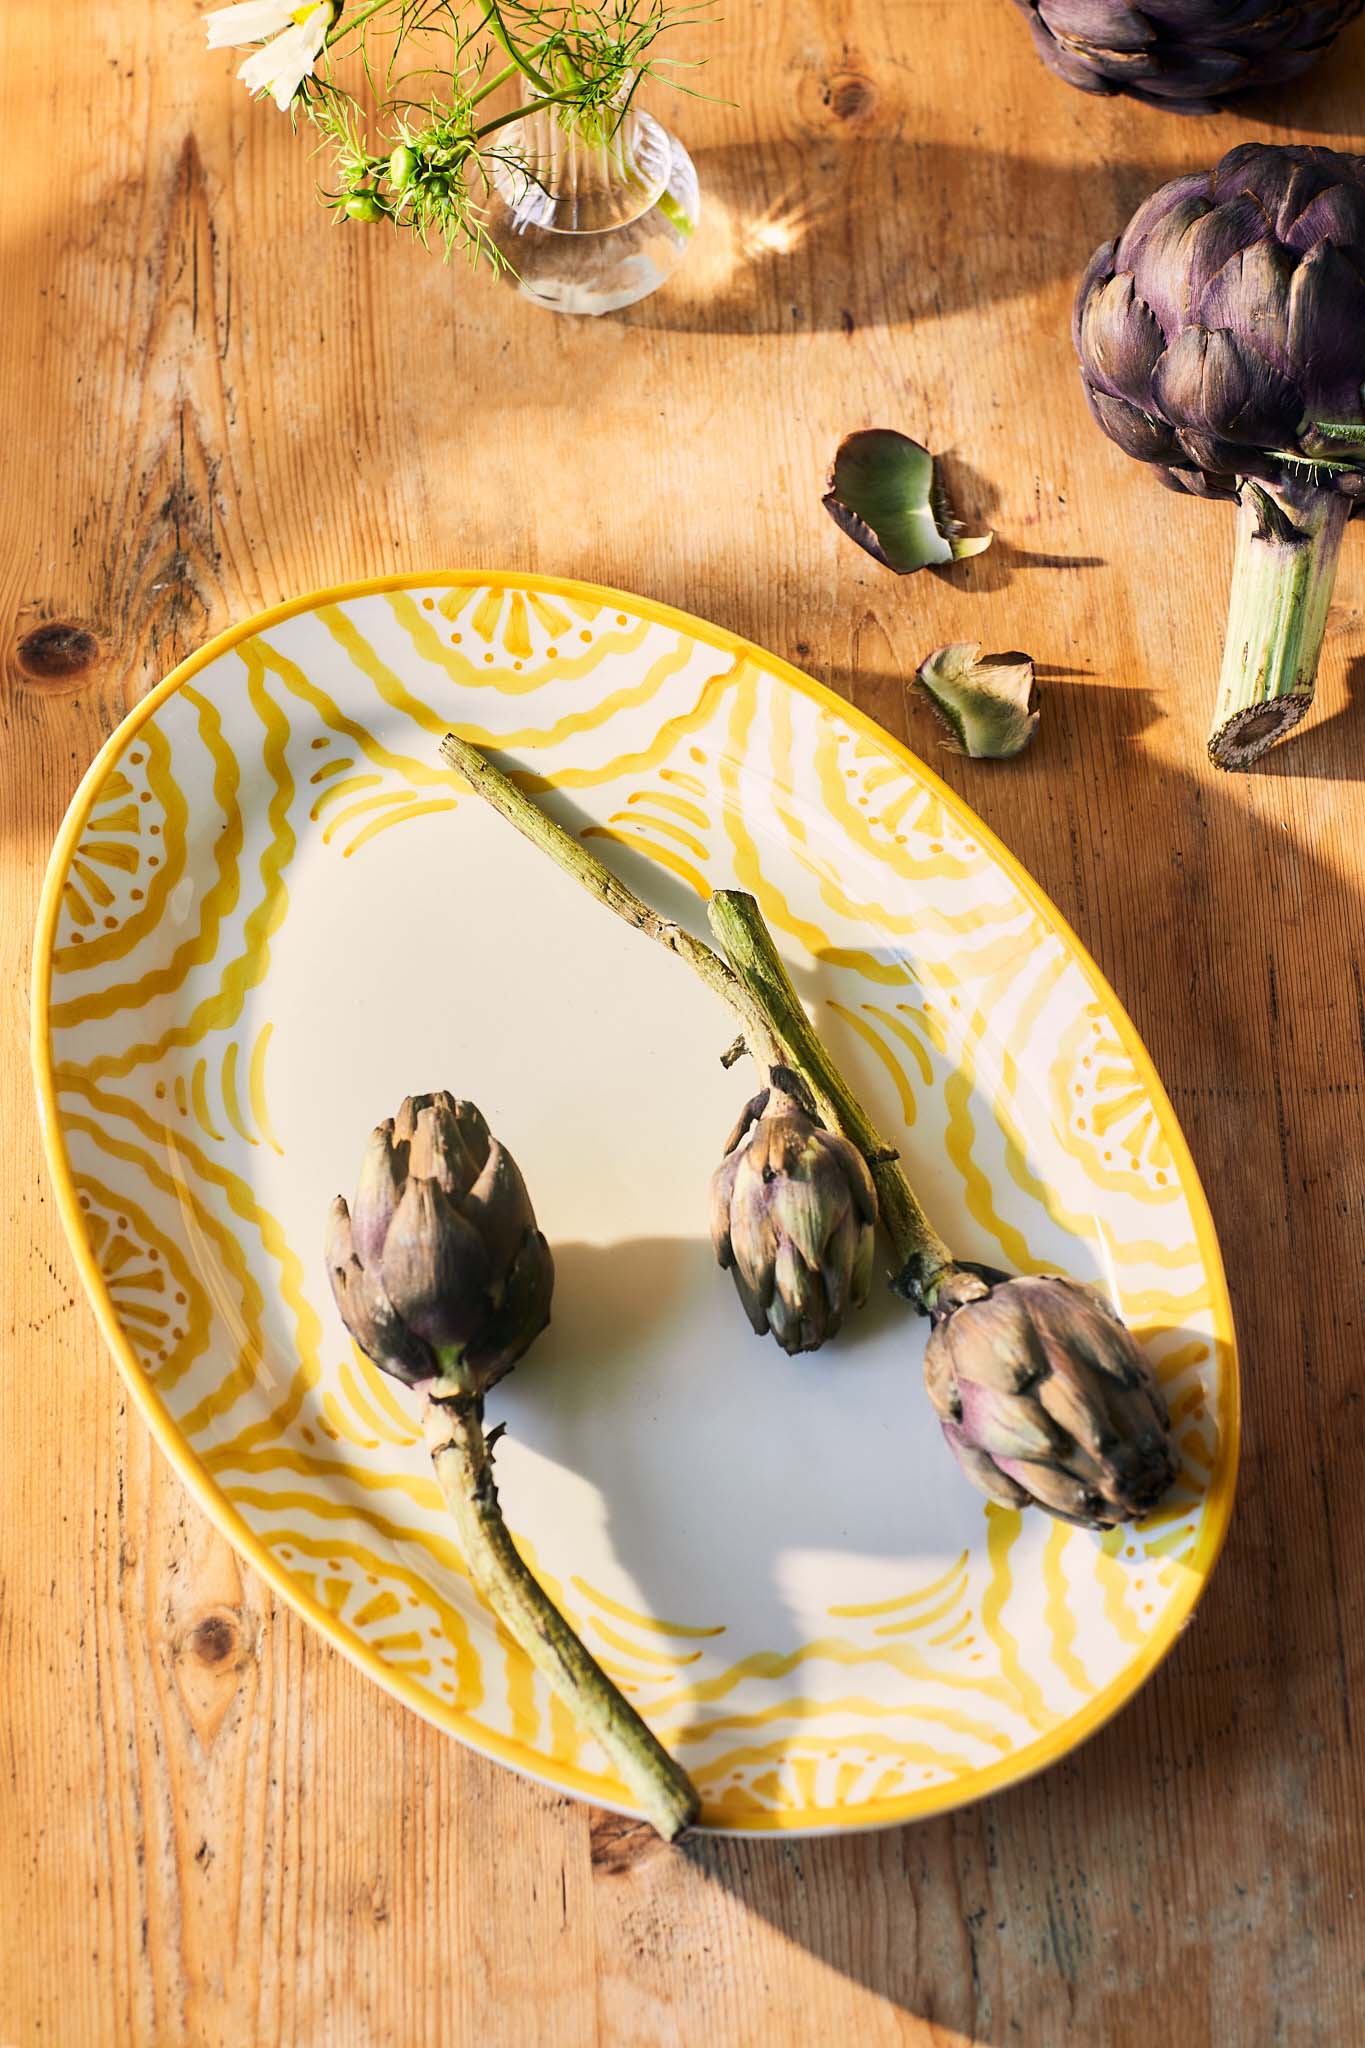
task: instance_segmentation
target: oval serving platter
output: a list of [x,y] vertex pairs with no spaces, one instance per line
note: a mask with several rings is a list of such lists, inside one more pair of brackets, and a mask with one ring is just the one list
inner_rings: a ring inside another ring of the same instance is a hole
[[[247,620],[183,664],[131,712],[82,781],[55,847],[39,914],[33,1047],[50,1165],[67,1231],[106,1337],[154,1434],[206,1510],[257,1569],[377,1682],[462,1740],[561,1789],[630,1810],[624,1790],[480,1605],[464,1573],[407,1397],[351,1348],[331,1303],[320,1245],[329,1197],[351,1186],[367,1131],[408,1092],[445,1086],[478,1102],[521,1164],[558,1262],[553,1327],[491,1399],[503,1503],[516,1538],[600,1659],[698,1781],[707,1825],[732,1831],[837,1830],[894,1823],[960,1804],[1056,1761],[1125,1702],[1166,1653],[1209,1577],[1231,1508],[1237,1451],[1237,1366],[1219,1253],[1190,1157],[1147,1055],[1096,967],[1032,881],[950,790],[888,736],[808,678],[726,632],[645,600],[549,578],[465,574],[350,585]],[[630,933],[446,774],[436,749],[448,725],[502,752],[530,789],[652,902],[701,930],[710,889],[738,885],[757,894],[804,997],[949,1237],[966,1256],[1100,1281],[1138,1334],[1165,1388],[1182,1451],[1179,1485],[1149,1524],[1102,1537],[983,1503],[947,1455],[920,1384],[924,1325],[882,1291],[836,1344],[794,1361],[752,1335],[706,1241],[707,1181],[751,1078],[718,1063],[734,1024],[682,964]]]

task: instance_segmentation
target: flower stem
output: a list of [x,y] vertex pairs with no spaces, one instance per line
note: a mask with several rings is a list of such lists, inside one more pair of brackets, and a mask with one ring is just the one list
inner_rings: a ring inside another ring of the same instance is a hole
[[383,6],[388,4],[388,0],[369,0],[369,4],[363,6],[358,13],[345,19],[338,18],[334,20],[328,30],[325,41],[329,48],[345,34],[361,26]]
[[700,1802],[694,1786],[587,1650],[520,1557],[502,1517],[477,1394],[468,1389],[451,1390],[447,1379],[434,1383],[441,1391],[427,1393],[423,1419],[425,1438],[475,1586],[506,1629],[580,1723],[596,1739],[652,1825],[665,1840],[675,1841],[697,1818]]
[[486,0],[485,24],[494,38],[514,65],[526,76],[539,94],[546,94],[552,91],[551,82],[531,63],[529,54],[516,44],[503,20],[497,0]]
[[1242,488],[1230,610],[1216,708],[1208,745],[1215,766],[1245,770],[1300,719],[1311,704],[1342,537],[1352,502],[1342,493],[1309,488],[1275,489],[1245,481]]
[[520,68],[515,62],[511,62],[489,77],[484,78],[478,87],[471,91],[467,97],[467,102],[470,107],[475,106],[518,75]]
[[730,1005],[742,1027],[743,1045],[724,1056],[727,1066],[746,1048],[767,1079],[774,1065],[788,1066],[804,1079],[826,1121],[863,1153],[877,1187],[881,1217],[897,1261],[897,1287],[924,1308],[955,1263],[949,1249],[933,1229],[912,1190],[894,1149],[882,1138],[808,1019],[752,896],[725,890],[713,895],[707,915],[726,957],[650,908],[473,745],[448,732],[441,744],[441,754],[467,785],[606,906],[632,926],[684,959],[707,985]]
[[527,117],[547,107],[572,101],[578,96],[572,88],[557,92],[551,91],[531,97],[524,103],[490,119],[475,131],[476,139],[481,140],[486,136],[507,125],[524,121]]
[[756,900],[746,892],[717,891],[710,900],[707,919],[728,960],[783,1052],[785,1062],[804,1077],[826,1122],[857,1147],[867,1161],[877,1192],[880,1219],[895,1254],[899,1282],[908,1284],[918,1297],[930,1297],[954,1261],[950,1250],[933,1228],[914,1194],[895,1149],[883,1139],[814,1028],[782,962]]

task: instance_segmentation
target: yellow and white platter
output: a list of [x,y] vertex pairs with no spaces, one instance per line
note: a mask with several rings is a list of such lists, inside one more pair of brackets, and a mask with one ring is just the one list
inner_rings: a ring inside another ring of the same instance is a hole
[[[1169,1104],[1130,1023],[1078,942],[1013,858],[924,765],[829,692],[729,633],[647,601],[544,577],[462,573],[351,585],[246,621],[179,667],[122,724],[80,785],[54,851],[38,920],[33,1046],[50,1165],[69,1237],[108,1341],[155,1436],[205,1508],[258,1570],[379,1683],[464,1741],[563,1790],[629,1809],[624,1790],[477,1601],[454,1545],[409,1397],[353,1351],[331,1302],[320,1246],[329,1198],[351,1188],[367,1132],[409,1092],[445,1087],[478,1102],[521,1166],[558,1264],[553,1327],[491,1399],[503,1504],[517,1540],[596,1654],[700,1785],[707,1825],[736,1831],[839,1830],[902,1821],[962,1803],[1057,1760],[1125,1702],[1171,1646],[1211,1571],[1232,1503],[1237,1447],[1237,1371],[1220,1258],[1203,1197]],[[658,906],[705,931],[704,898],[718,885],[754,891],[820,1027],[904,1155],[936,1222],[965,1256],[1100,1281],[1142,1341],[1168,1397],[1182,1455],[1179,1485],[1149,1524],[1102,1537],[984,1504],[943,1447],[919,1380],[925,1325],[883,1291],[833,1346],[793,1361],[753,1335],[707,1244],[707,1181],[753,1077],[719,1064],[734,1022],[681,963],[627,930],[446,774],[437,747],[448,726],[495,749],[549,810]]]

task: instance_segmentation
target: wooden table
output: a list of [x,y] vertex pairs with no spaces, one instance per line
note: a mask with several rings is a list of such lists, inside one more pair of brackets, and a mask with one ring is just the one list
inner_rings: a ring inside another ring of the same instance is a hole
[[[1365,147],[1365,25],[1299,89],[1204,124],[1078,95],[1046,77],[1006,0],[733,0],[705,83],[739,104],[676,103],[703,180],[708,220],[686,270],[656,301],[600,323],[560,321],[377,230],[331,230],[313,202],[306,150],[208,54],[190,0],[12,1],[0,13],[3,532],[4,774],[2,909],[6,1349],[0,1379],[0,1656],[3,1660],[0,2043],[425,2048],[425,2044],[1026,2044],[1347,2044],[1365,2038],[1362,1607],[1365,948],[1361,948],[1365,657],[1365,536],[1349,538],[1313,722],[1251,778],[1218,777],[1202,757],[1234,532],[1230,510],[1167,496],[1090,426],[1065,338],[1075,276],[1151,185],[1254,134]],[[42,1176],[26,1055],[28,938],[45,854],[80,772],[129,705],[176,659],[231,620],[288,595],[363,574],[457,564],[522,566],[615,583],[698,611],[807,667],[927,753],[1040,879],[1098,956],[1156,1056],[1203,1172],[1223,1238],[1243,1341],[1247,1421],[1241,1501],[1223,1564],[1194,1625],[1138,1702],[1062,1768],[954,1817],[860,1839],[697,1843],[681,1853],[473,1757],[376,1691],[238,1564],[154,1452],[94,1331]],[[842,432],[892,422],[946,451],[962,509],[999,529],[995,551],[945,579],[893,580],[839,536],[817,501]],[[931,646],[960,637],[1033,650],[1045,673],[1041,739],[1012,767],[954,758],[902,681]]]

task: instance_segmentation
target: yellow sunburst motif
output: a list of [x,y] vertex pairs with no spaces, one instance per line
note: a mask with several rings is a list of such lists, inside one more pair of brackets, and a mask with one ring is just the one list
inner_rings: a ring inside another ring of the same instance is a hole
[[209,1300],[177,1243],[154,1225],[139,1205],[89,1175],[81,1175],[75,1184],[84,1227],[120,1321],[146,1373],[166,1395],[207,1350],[211,1315]]
[[652,636],[650,623],[616,607],[569,594],[549,596],[530,588],[506,591],[494,588],[419,598],[396,592],[389,600],[393,617],[423,662],[439,666],[461,689],[495,689],[516,697],[558,683],[583,681],[605,662],[635,651]]
[[307,1600],[360,1640],[388,1668],[454,1702],[477,1697],[480,1686],[478,1660],[471,1647],[467,1624],[458,1608],[434,1590],[425,1574],[414,1572],[367,1545],[336,1536],[322,1540],[293,1529],[268,1536],[267,1544]]
[[[486,647],[497,642],[509,657],[531,658],[538,638],[543,653],[551,642],[567,638],[576,624],[590,627],[597,619],[602,607],[576,599],[550,599],[533,591],[488,589],[452,590],[434,602],[434,609],[459,632],[461,626]],[[451,636],[455,644],[461,644],[463,634]]]
[[1059,1041],[1051,1073],[1054,1112],[1067,1138],[1068,1149],[1085,1160],[1089,1172],[1103,1186],[1127,1191],[1148,1202],[1162,1203],[1180,1200],[1180,1187],[1166,1130],[1131,1056],[1105,1012],[1096,1003],[1074,1019]]
[[63,918],[54,957],[55,972],[88,971],[127,954],[139,940],[154,931],[164,911],[167,894],[183,869],[186,807],[170,770],[170,747],[163,733],[153,724],[125,749],[117,767],[105,778],[71,858],[62,890]]

